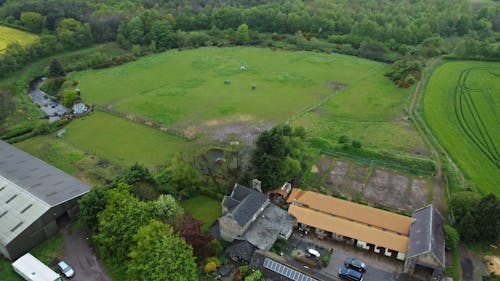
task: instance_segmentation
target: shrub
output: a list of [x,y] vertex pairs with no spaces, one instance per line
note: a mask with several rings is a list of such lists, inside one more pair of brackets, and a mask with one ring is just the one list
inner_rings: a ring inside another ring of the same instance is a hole
[[239,265],[238,270],[241,274],[246,275],[248,273],[249,267],[246,265],[242,265],[244,266],[240,266]]
[[352,147],[357,148],[361,148],[362,146],[361,142],[356,140],[353,140],[352,143]]
[[348,137],[346,135],[342,135],[341,137],[340,135],[338,142],[341,143],[346,143],[348,141]]
[[444,229],[445,233],[445,240],[446,248],[449,249],[455,249],[457,246],[459,242],[460,238],[458,233],[453,227],[449,225],[445,225]]
[[77,93],[75,90],[71,89],[64,89],[62,95],[62,103],[65,107],[69,108],[70,107],[74,104],[78,97]]
[[211,262],[215,263],[218,268],[221,264],[222,264],[220,260],[218,259],[220,258],[214,257],[210,257],[206,259],[207,263],[211,263]]
[[205,265],[204,270],[205,273],[210,273],[215,271],[217,270],[217,266],[215,262],[209,262]]
[[216,256],[217,256],[221,255],[223,251],[223,247],[221,242],[217,239],[214,239],[210,241],[208,245],[208,249],[211,255]]
[[42,83],[41,87],[39,88],[43,91],[53,96],[57,96],[58,93],[64,83],[65,83],[66,79],[63,77],[55,77],[57,78],[52,78],[48,79]]

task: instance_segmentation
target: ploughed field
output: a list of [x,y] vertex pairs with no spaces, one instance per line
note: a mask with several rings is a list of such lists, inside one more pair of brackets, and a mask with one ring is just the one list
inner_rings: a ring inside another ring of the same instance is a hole
[[438,67],[431,76],[426,89],[423,104],[424,117],[428,125],[443,146],[457,164],[473,187],[484,193],[493,192],[498,196],[500,192],[498,185],[500,181],[500,63],[478,62],[460,61],[462,62],[448,62]]
[[38,39],[37,35],[26,32],[16,29],[8,27],[2,26],[0,26],[0,53],[3,53],[9,43],[16,42],[16,41],[23,46],[29,45],[34,42]]
[[[334,142],[342,133],[361,141],[365,146],[410,154],[427,154],[425,148],[413,128],[401,117],[404,105],[411,90],[397,88],[383,74],[390,67],[385,64],[346,55],[280,51],[263,48],[241,47],[224,48],[210,47],[182,51],[174,50],[141,58],[134,62],[108,69],[88,70],[71,74],[70,79],[80,80],[79,88],[85,102],[101,106],[114,112],[113,118],[135,117],[152,122],[163,128],[198,138],[209,137],[222,139],[234,133],[245,141],[253,140],[262,130],[290,120],[293,125],[303,125],[312,136],[319,136]],[[79,121],[78,126],[68,125],[67,134],[74,146],[80,143],[114,159],[127,159],[127,144],[122,141],[133,128],[120,127],[120,138],[107,138],[107,146],[120,148],[106,149],[104,145],[92,147],[96,137],[114,128],[104,128],[107,122],[96,121],[104,116]],[[170,141],[162,142],[162,149],[175,152],[183,149],[176,138]],[[159,163],[149,155],[143,160],[140,154],[132,156],[134,160],[148,165]],[[152,149],[149,145],[131,141],[138,152]],[[103,126],[103,130],[91,129],[99,134],[84,130],[87,121],[93,126]],[[145,131],[141,134],[135,134],[132,138],[151,138]],[[165,159],[169,153],[161,153],[161,160]],[[79,134],[71,130],[80,130]]]

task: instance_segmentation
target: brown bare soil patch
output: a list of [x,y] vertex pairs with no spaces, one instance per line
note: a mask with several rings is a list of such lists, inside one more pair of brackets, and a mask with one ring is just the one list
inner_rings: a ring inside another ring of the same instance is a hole
[[496,275],[500,275],[500,258],[497,256],[484,256],[484,261],[490,273],[495,273]]

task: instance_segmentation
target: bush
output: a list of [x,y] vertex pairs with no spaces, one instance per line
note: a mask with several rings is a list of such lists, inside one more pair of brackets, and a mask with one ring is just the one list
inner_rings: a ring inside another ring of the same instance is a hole
[[324,257],[323,255],[323,260],[325,268],[327,266],[328,266],[330,259],[330,255],[325,255]]
[[346,135],[342,135],[341,137],[340,135],[338,142],[341,143],[346,143],[348,141],[348,137]]
[[219,256],[221,255],[223,251],[223,247],[221,241],[217,239],[214,239],[209,242],[208,247],[209,253],[214,256]]
[[246,265],[242,265],[244,266],[240,266],[239,265],[238,270],[242,275],[246,275],[248,273],[249,267]]
[[62,95],[62,103],[65,107],[70,108],[74,104],[78,97],[78,95],[76,91],[72,89],[64,89]]
[[204,269],[204,272],[207,273],[215,272],[217,270],[217,266],[215,262],[209,262],[205,265]]
[[448,250],[455,249],[457,246],[459,242],[460,238],[458,233],[453,227],[449,225],[445,225],[444,229],[445,233],[445,241],[446,247]]
[[354,140],[352,142],[352,147],[356,148],[358,149],[362,147],[362,145],[360,141]]
[[213,262],[214,263],[215,263],[217,267],[221,266],[222,263],[221,262],[218,257],[211,257],[207,258],[206,262],[209,263]]
[[53,96],[57,96],[58,93],[64,83],[65,83],[66,79],[63,77],[58,77],[54,78],[50,78],[43,82],[40,88],[43,91]]

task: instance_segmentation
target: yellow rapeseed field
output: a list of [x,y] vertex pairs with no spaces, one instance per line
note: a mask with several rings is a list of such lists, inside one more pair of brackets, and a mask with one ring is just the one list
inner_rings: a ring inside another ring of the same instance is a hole
[[25,46],[30,44],[34,42],[38,37],[37,35],[26,32],[12,28],[7,27],[3,26],[0,26],[0,53],[2,53],[5,49],[9,43],[16,41],[20,43],[21,45]]

